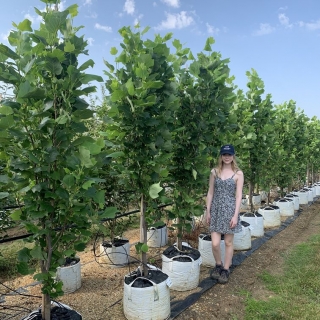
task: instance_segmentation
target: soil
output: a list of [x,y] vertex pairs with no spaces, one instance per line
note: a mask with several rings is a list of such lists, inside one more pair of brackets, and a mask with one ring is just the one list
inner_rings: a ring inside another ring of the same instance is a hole
[[[224,285],[214,285],[203,293],[197,301],[174,315],[174,319],[181,320],[215,319],[224,320],[235,319],[240,320],[245,319],[245,307],[244,303],[245,297],[239,293],[246,291],[251,293],[255,299],[268,299],[273,293],[268,291],[258,277],[264,270],[274,274],[281,274],[284,258],[293,246],[305,241],[312,235],[320,233],[320,199],[316,199],[311,205],[300,205],[301,213],[292,223],[257,249],[238,266],[233,269],[228,283]],[[58,300],[78,311],[82,316],[84,320],[125,320],[122,307],[124,276],[138,267],[137,259],[139,259],[135,252],[134,244],[139,240],[139,230],[130,230],[124,236],[130,239],[131,248],[130,252],[132,263],[124,268],[113,268],[102,263],[104,257],[94,257],[92,246],[79,255],[81,259],[82,287],[75,292],[62,297]],[[22,294],[40,296],[40,286],[33,280],[32,276],[18,277],[18,278],[5,282],[6,288],[0,285],[0,316],[2,320],[11,319],[21,320],[26,313],[22,308],[33,310],[37,309],[41,304],[41,299],[16,294],[11,296],[9,288],[19,289]],[[188,297],[199,292],[201,288],[196,289],[186,292],[171,291],[171,302],[188,301]],[[161,255],[165,248],[151,248],[149,253],[150,263],[161,268]],[[205,232],[207,227],[199,224],[187,241],[196,248],[199,233]],[[210,268],[201,265],[200,281],[205,280],[209,277]],[[168,246],[173,244],[174,240],[173,235],[169,234]],[[2,308],[15,306],[14,310]],[[1,296],[5,292],[5,301]]]

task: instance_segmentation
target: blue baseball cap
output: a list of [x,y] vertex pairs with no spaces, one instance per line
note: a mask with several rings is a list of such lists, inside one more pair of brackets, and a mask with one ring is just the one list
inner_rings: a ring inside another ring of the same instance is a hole
[[233,145],[229,144],[227,145],[223,145],[220,150],[220,155],[228,154],[233,155],[235,154],[235,151]]

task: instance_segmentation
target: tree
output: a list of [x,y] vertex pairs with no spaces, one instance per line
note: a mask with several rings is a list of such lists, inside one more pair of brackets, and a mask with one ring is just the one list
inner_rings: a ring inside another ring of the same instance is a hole
[[[230,84],[232,79],[229,75],[228,59],[222,61],[220,53],[212,52],[211,45],[215,42],[211,36],[207,41],[203,52],[199,53],[196,60],[188,49],[184,49],[178,40],[174,40],[173,44],[177,50],[176,55],[177,59],[175,63],[180,66],[178,70],[177,77],[179,84],[178,90],[179,106],[174,112],[173,133],[173,145],[169,179],[172,190],[173,204],[171,212],[171,218],[177,218],[178,240],[178,249],[182,250],[181,236],[184,230],[190,231],[193,215],[203,215],[203,196],[208,187],[207,183],[210,172],[210,161],[216,146],[221,144],[224,135],[229,128],[229,114],[235,95]],[[185,64],[188,59],[192,61],[187,69]]]
[[244,94],[240,89],[237,94],[237,99],[233,107],[233,113],[236,114],[238,126],[236,135],[238,136],[235,145],[238,145],[238,149],[241,155],[242,164],[245,177],[249,183],[249,203],[251,207],[251,211],[253,211],[252,197],[255,185],[259,182],[260,170],[264,167],[267,162],[269,152],[272,147],[272,138],[274,114],[270,93],[263,100],[262,96],[264,93],[264,83],[259,77],[256,71],[252,68],[251,72],[247,71],[248,83],[247,82],[248,91]]
[[[114,124],[110,128],[107,138],[117,145],[122,146],[119,150],[123,152],[122,161],[129,179],[131,189],[136,191],[140,198],[140,225],[141,235],[140,243],[137,247],[142,254],[143,271],[145,276],[147,275],[147,233],[146,216],[156,207],[155,200],[163,189],[161,185],[168,175],[167,162],[171,155],[171,135],[168,126],[172,120],[172,110],[177,109],[176,86],[173,69],[170,63],[170,51],[166,43],[171,37],[171,33],[164,36],[156,35],[154,40],[143,40],[142,36],[148,31],[148,27],[142,31],[134,32],[128,27],[123,27],[119,31],[124,41],[120,44],[123,50],[114,60],[118,65],[117,69],[107,61],[105,63],[109,70],[104,72],[109,78],[106,82],[106,87],[110,94],[110,109],[108,115],[114,120]],[[119,52],[113,47],[110,52],[115,55]]]
[[14,101],[2,101],[0,109],[1,147],[1,158],[7,161],[7,177],[9,183],[14,183],[15,190],[21,197],[23,207],[11,215],[14,219],[20,220],[28,232],[34,234],[28,239],[34,243],[33,249],[25,248],[19,252],[20,262],[18,268],[23,275],[33,271],[28,269],[28,260],[32,258],[40,260],[40,271],[34,277],[42,282],[43,303],[42,318],[46,320],[50,319],[50,300],[62,294],[62,284],[55,281],[56,268],[63,263],[66,257],[74,256],[76,252],[84,249],[86,241],[90,235],[89,229],[91,221],[90,215],[94,215],[93,202],[104,204],[104,193],[95,187],[97,180],[94,173],[96,163],[95,156],[99,154],[104,142],[102,139],[93,139],[88,136],[84,120],[92,117],[93,113],[86,101],[81,98],[95,91],[95,86],[87,86],[92,80],[102,81],[101,77],[85,73],[86,68],[94,66],[94,62],[90,59],[79,66],[78,57],[82,54],[87,54],[87,43],[82,36],[76,35],[80,28],[72,26],[72,20],[77,14],[77,5],[73,5],[62,11],[57,11],[59,1],[41,0],[46,3],[46,11],[35,10],[42,20],[38,30],[32,30],[31,22],[27,19],[18,24],[13,24],[15,30],[11,31],[8,40],[14,51],[3,44],[0,45],[0,59],[1,81],[14,87]]

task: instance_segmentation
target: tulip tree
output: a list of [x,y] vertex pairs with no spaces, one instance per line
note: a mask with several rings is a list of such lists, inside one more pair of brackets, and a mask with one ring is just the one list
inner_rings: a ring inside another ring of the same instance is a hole
[[[212,51],[211,46],[214,42],[213,38],[208,38],[204,50],[209,53],[200,52],[195,59],[189,49],[184,49],[178,40],[174,40],[173,45],[177,48],[175,65],[180,63],[180,70],[178,70],[178,79],[179,83],[178,94],[180,106],[174,111],[173,138],[173,156],[170,162],[170,179],[172,190],[173,202],[171,218],[177,218],[178,238],[178,248],[182,250],[181,239],[183,230],[191,231],[192,216],[203,215],[202,197],[208,186],[207,183],[210,172],[209,161],[212,157],[212,146],[220,145],[223,138],[222,135],[227,131],[229,111],[233,100],[235,96],[230,85],[231,80],[229,73],[228,60],[222,60],[220,54]],[[185,64],[190,59],[190,66],[186,69]]]
[[313,183],[315,182],[315,173],[319,171],[320,166],[319,157],[318,155],[320,150],[320,135],[319,137],[320,129],[320,120],[313,116],[307,124],[308,131],[308,135],[307,150],[308,167],[309,169],[307,175],[308,182]]
[[128,27],[123,27],[118,31],[122,37],[121,50],[119,54],[116,48],[111,48],[111,54],[116,55],[115,61],[117,66],[105,61],[108,70],[104,72],[109,78],[106,82],[106,87],[110,94],[110,109],[108,114],[114,121],[113,125],[108,129],[108,139],[117,145],[121,146],[120,150],[124,155],[118,159],[124,163],[124,169],[130,182],[130,188],[136,191],[140,198],[140,231],[140,242],[137,248],[141,253],[144,275],[147,276],[147,227],[146,222],[155,206],[155,200],[163,189],[162,184],[166,179],[169,173],[167,164],[172,147],[169,126],[172,121],[172,110],[177,108],[176,86],[172,63],[170,63],[170,51],[167,43],[171,37],[171,33],[164,36],[156,35],[154,40],[142,40],[143,35],[148,31],[148,27],[142,31],[133,31]]
[[276,160],[274,173],[274,180],[279,187],[281,196],[283,196],[285,187],[291,190],[292,181],[297,170],[296,151],[299,139],[296,134],[296,107],[294,101],[290,100],[289,102],[276,106],[276,120],[274,124],[275,137],[274,138],[274,155]]
[[19,271],[24,274],[31,272],[28,268],[28,259],[38,259],[40,263],[40,270],[34,277],[42,283],[42,318],[46,320],[50,319],[51,299],[63,294],[61,282],[55,280],[56,268],[63,263],[66,257],[74,256],[77,251],[83,250],[90,235],[89,229],[94,203],[104,204],[104,193],[96,189],[96,183],[100,181],[94,176],[96,161],[104,142],[100,139],[95,140],[87,136],[88,130],[83,121],[92,117],[93,113],[86,101],[81,98],[97,89],[88,82],[95,81],[102,81],[101,77],[85,73],[86,69],[95,63],[90,59],[80,65],[78,61],[78,56],[87,54],[87,43],[82,36],[77,36],[78,28],[72,26],[72,20],[77,14],[77,5],[73,5],[62,11],[57,10],[58,2],[51,0],[41,0],[46,3],[46,11],[35,10],[41,19],[39,30],[33,30],[30,20],[26,19],[18,24],[13,23],[14,29],[10,33],[8,40],[12,48],[0,43],[0,80],[13,87],[14,99],[10,101],[2,101],[0,109],[0,131],[1,159],[7,162],[7,175],[8,183],[14,184],[15,192],[21,197],[23,206],[20,210],[13,213],[12,218],[18,220],[32,235],[29,240],[35,244],[32,248],[26,247],[19,252]]
[[251,72],[247,71],[248,82],[247,84],[248,90],[245,94],[239,89],[236,101],[233,107],[233,112],[237,117],[238,126],[235,135],[238,137],[235,143],[241,155],[242,164],[242,168],[244,172],[245,179],[249,182],[249,203],[253,211],[252,197],[255,185],[259,183],[261,174],[260,170],[266,165],[269,153],[272,146],[272,137],[274,112],[270,94],[267,94],[263,100],[262,96],[264,93],[264,83],[259,77],[256,71],[252,68]]

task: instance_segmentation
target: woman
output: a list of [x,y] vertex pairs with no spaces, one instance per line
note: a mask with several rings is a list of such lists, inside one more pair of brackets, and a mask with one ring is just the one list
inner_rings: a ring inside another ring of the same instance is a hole
[[[233,242],[234,234],[242,231],[239,214],[242,197],[242,192],[244,179],[243,172],[238,167],[235,160],[235,154],[234,147],[230,144],[221,147],[220,151],[220,155],[217,168],[212,169],[210,176],[209,187],[206,202],[207,207],[206,216],[206,220],[210,227],[213,255],[217,264],[210,274],[212,279],[217,279],[219,283],[227,283],[230,273],[229,268],[232,264],[233,250]],[[224,235],[225,249],[225,262],[221,261],[220,243],[222,234]]]

